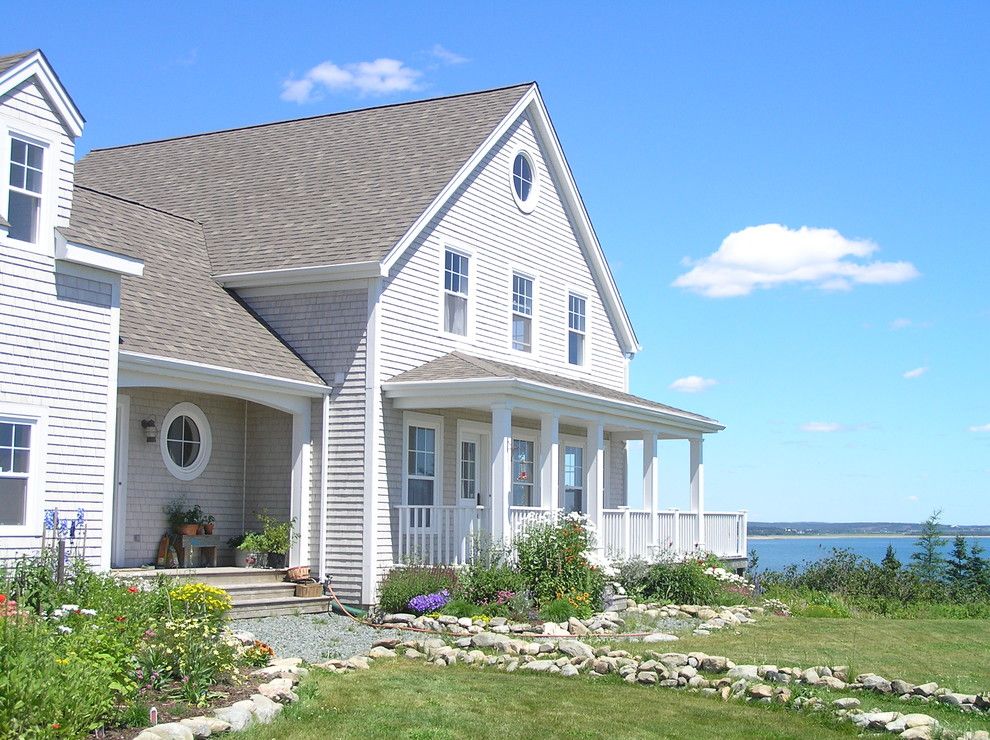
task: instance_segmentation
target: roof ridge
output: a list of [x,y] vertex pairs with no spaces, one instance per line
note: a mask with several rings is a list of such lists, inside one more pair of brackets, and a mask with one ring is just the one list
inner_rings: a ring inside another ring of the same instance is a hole
[[334,112],[233,127],[140,142],[109,147],[93,148],[89,153],[112,151],[222,134],[263,128],[360,113],[422,104],[445,100],[489,94],[517,88],[528,88],[538,83],[534,81],[511,85],[413,100]]
[[74,184],[74,188],[85,190],[116,200],[133,205],[165,215],[192,223],[202,227],[202,222],[196,219],[162,209],[131,199],[89,186],[78,184]]
[[450,353],[451,356],[455,356],[476,368],[489,373],[499,371],[498,367],[493,367],[488,360],[456,351]]

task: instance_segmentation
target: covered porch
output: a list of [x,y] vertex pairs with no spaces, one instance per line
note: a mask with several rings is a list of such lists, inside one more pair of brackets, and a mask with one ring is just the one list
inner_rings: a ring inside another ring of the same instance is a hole
[[[402,414],[402,497],[394,498],[390,513],[393,563],[463,564],[486,542],[509,543],[531,522],[571,512],[584,513],[596,528],[598,546],[609,558],[676,557],[709,552],[733,561],[746,554],[746,516],[744,511],[714,512],[705,509],[703,436],[723,429],[719,422],[600,386],[485,360],[483,377],[443,377],[470,373],[455,353],[404,374],[384,385],[386,401]],[[690,446],[688,490],[680,492],[657,490],[660,446],[678,443]],[[642,442],[643,457],[636,470],[629,470],[628,442]],[[642,490],[642,505],[634,510],[630,503],[634,489]],[[672,505],[681,499],[686,505],[683,510]]]

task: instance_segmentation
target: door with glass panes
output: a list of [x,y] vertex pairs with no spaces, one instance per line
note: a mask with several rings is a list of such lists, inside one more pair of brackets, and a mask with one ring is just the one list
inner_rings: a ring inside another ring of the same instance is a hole
[[562,485],[562,494],[560,505],[565,514],[575,512],[586,513],[586,508],[584,491],[585,487],[584,464],[585,449],[583,440],[562,438],[561,443],[561,463],[560,478]]

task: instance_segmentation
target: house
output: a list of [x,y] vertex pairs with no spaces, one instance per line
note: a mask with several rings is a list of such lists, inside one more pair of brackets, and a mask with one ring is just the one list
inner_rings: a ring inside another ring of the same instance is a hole
[[[600,547],[616,556],[712,551],[732,559],[746,556],[745,513],[705,511],[702,439],[724,427],[712,419],[628,394],[629,365],[640,346],[535,83],[105,149],[75,161],[73,148],[85,121],[40,50],[0,58],[0,172],[10,174],[0,207],[0,544],[5,557],[38,547],[45,511],[84,512],[87,556],[101,568],[151,563],[166,524],[163,505],[180,496],[212,513],[223,539],[252,528],[260,511],[295,520],[299,536],[289,561],[310,564],[348,601],[372,604],[382,573],[403,560],[463,563],[483,537],[506,542],[529,521],[556,510],[584,512],[597,526]],[[657,491],[658,442],[690,444],[690,492]],[[628,473],[627,442],[644,444],[643,469]],[[641,511],[627,508],[628,480],[643,491]]]

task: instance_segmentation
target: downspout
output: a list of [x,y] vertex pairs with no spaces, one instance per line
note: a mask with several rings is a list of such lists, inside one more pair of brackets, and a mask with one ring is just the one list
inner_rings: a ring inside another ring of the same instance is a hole
[[318,572],[319,580],[322,584],[326,580],[327,546],[327,537],[329,458],[328,450],[329,442],[329,431],[330,393],[325,393],[323,397],[321,428],[321,459],[320,480],[319,551]]

